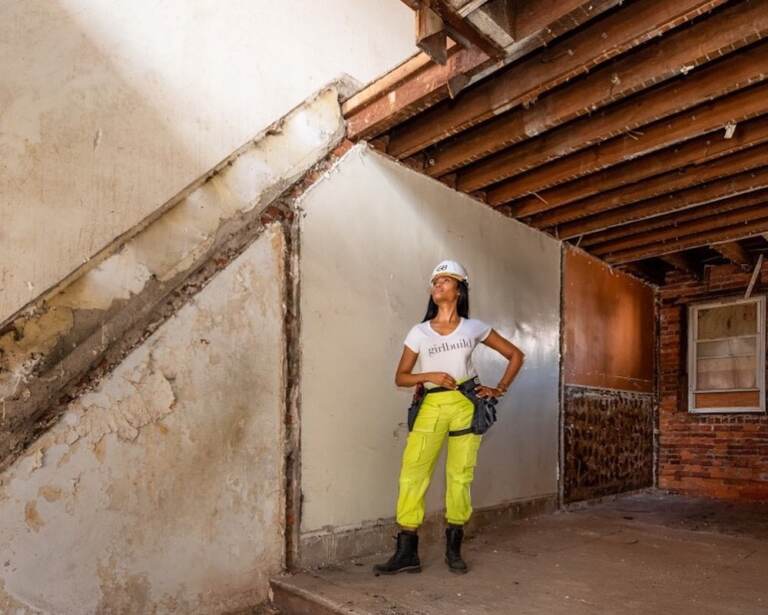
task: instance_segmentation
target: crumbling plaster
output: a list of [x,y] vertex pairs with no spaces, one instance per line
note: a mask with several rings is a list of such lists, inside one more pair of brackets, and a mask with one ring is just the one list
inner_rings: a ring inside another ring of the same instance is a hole
[[22,613],[82,614],[87,613],[215,613],[256,604],[266,598],[268,577],[281,569],[283,558],[283,461],[285,244],[281,224],[270,224],[263,235],[119,365],[96,388],[70,403],[59,421],[1,476],[0,490],[0,606]]
[[156,309],[162,300],[220,252],[235,251],[258,233],[259,213],[327,154],[345,135],[338,102],[341,84],[327,87],[225,160],[180,195],[175,206],[160,211],[124,241],[115,242],[99,263],[43,298],[0,331],[0,468],[21,450],[60,397],[63,389],[84,374],[132,328],[139,328],[157,318]]

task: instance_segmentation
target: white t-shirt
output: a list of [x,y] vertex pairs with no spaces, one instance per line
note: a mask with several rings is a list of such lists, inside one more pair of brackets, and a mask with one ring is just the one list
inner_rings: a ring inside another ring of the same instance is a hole
[[[405,339],[404,344],[413,351],[419,355],[420,372],[445,372],[454,378],[458,383],[477,375],[471,360],[471,354],[477,344],[485,340],[492,330],[490,326],[477,319],[466,319],[462,317],[456,329],[448,335],[441,335],[434,330],[428,321],[420,323],[412,327]],[[433,388],[438,385],[431,383],[426,383],[424,387]]]

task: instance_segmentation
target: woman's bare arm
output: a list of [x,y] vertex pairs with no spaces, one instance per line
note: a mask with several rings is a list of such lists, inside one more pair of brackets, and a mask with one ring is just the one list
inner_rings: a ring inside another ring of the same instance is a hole
[[395,382],[397,386],[408,387],[430,382],[445,388],[455,389],[457,385],[454,379],[446,373],[440,372],[428,372],[413,374],[412,371],[419,355],[405,345],[395,375]]
[[492,329],[491,332],[483,342],[486,345],[503,355],[509,361],[504,374],[495,388],[482,386],[475,389],[480,397],[498,396],[503,395],[506,391],[516,376],[522,366],[525,354],[516,346],[511,342]]

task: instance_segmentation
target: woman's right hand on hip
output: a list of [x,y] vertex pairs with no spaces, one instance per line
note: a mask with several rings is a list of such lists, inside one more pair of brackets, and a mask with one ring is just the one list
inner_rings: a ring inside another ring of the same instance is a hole
[[438,386],[449,389],[456,389],[457,385],[455,379],[447,373],[443,372],[429,372],[427,380],[433,383]]

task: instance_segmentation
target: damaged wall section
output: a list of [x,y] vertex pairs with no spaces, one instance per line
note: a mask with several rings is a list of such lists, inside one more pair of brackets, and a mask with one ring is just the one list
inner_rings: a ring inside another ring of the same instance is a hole
[[69,399],[79,394],[79,383],[94,366],[114,364],[153,327],[199,289],[208,278],[238,255],[262,229],[264,210],[329,153],[344,136],[344,125],[340,114],[338,86],[334,85],[321,91],[216,166],[211,172],[177,196],[174,206],[163,209],[131,231],[130,236],[114,242],[88,269],[44,296],[15,319],[0,326],[0,469],[8,465],[57,415]]
[[267,579],[283,565],[283,471],[285,239],[280,224],[271,224],[260,237],[196,296],[134,351],[95,388],[70,403],[59,421],[2,475],[0,486],[0,611],[23,613],[216,613],[255,604],[267,598]]
[[[560,243],[518,222],[510,220],[468,197],[359,145],[352,148],[324,180],[311,187],[301,202],[301,348],[302,484],[304,503],[301,520],[303,563],[309,564],[390,546],[400,460],[407,432],[405,412],[412,391],[395,387],[393,377],[407,330],[422,319],[429,295],[428,273],[443,258],[457,259],[468,267],[471,283],[471,315],[490,323],[527,353],[525,365],[499,408],[500,420],[483,440],[473,490],[475,509],[511,508],[529,502],[553,502],[557,489],[560,290]],[[501,356],[481,345],[474,356],[483,381],[497,383],[506,364]],[[428,513],[437,518],[442,507],[442,470],[438,467],[428,500]]]
[[653,288],[623,273],[613,270],[603,262],[578,249],[565,245],[563,260],[563,334],[564,338],[563,359],[563,498],[566,503],[652,486],[653,480],[653,447],[656,400],[654,389],[655,325],[655,292]]

